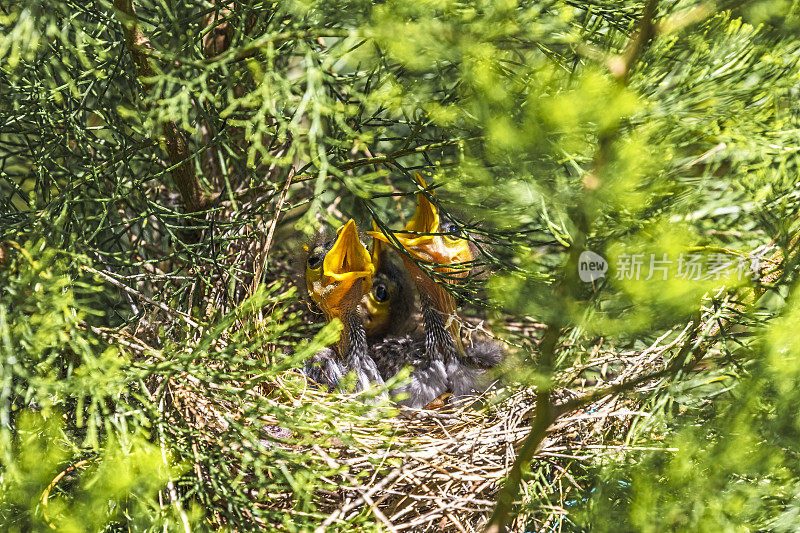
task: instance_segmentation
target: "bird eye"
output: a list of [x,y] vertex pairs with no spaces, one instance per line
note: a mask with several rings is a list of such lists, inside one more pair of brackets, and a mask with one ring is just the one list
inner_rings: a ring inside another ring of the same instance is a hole
[[373,296],[377,302],[385,302],[388,298],[388,292],[386,288],[383,284],[379,284],[374,286],[373,291]]
[[453,237],[457,237],[461,235],[461,232],[459,228],[455,223],[451,222],[446,222],[442,224],[441,232]]
[[314,254],[309,257],[307,262],[308,268],[316,270],[322,266],[323,261],[322,256],[318,254]]

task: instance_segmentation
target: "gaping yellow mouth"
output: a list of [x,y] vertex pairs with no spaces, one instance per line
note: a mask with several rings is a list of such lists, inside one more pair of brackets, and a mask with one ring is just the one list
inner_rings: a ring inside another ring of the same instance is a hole
[[[394,233],[395,237],[415,259],[445,266],[471,261],[473,256],[466,239],[444,235],[419,235],[426,234],[439,233],[441,220],[437,209],[424,194],[420,193],[417,197],[417,204],[415,214],[402,231]],[[393,245],[390,239],[377,229],[366,233],[378,240]],[[424,188],[427,183],[416,173],[417,180]],[[449,268],[436,268],[436,272],[454,272]]]
[[[452,283],[468,275],[468,269],[451,266],[460,263],[465,263],[474,259],[467,240],[458,236],[444,235],[419,235],[441,233],[441,219],[437,209],[422,192],[417,197],[417,204],[415,214],[402,231],[394,233],[394,237],[415,259],[442,266],[434,267],[434,271],[448,275],[448,282]],[[435,282],[404,256],[403,259],[421,291],[426,293],[432,299],[435,306],[445,317],[448,322],[448,327],[459,353],[463,356],[464,350],[460,337],[460,324],[455,312],[456,306],[453,296],[442,286]],[[393,242],[385,235],[376,229],[366,233],[375,239],[394,246]],[[427,187],[424,180],[417,173],[415,177],[423,188]]]
[[[387,249],[387,241],[379,239],[373,238],[372,245],[370,253],[372,261],[377,272],[381,267],[382,253]],[[366,233],[372,235],[381,231],[373,219],[372,226],[372,231]]]
[[315,276],[307,274],[307,282],[311,297],[326,310],[336,309],[343,306],[345,297],[357,281],[362,280],[361,291],[356,295],[351,295],[357,299],[350,304],[357,305],[363,293],[370,290],[375,269],[368,252],[359,240],[355,223],[351,218],[337,233],[337,238],[332,247],[325,256],[320,273]]

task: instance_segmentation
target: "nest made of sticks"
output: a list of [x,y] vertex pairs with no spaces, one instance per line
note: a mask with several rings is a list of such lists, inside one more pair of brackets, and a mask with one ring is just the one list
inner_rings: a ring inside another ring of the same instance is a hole
[[[518,447],[530,432],[535,404],[533,390],[514,383],[504,382],[472,403],[448,404],[437,410],[402,410],[377,422],[374,417],[336,419],[335,432],[347,433],[350,444],[332,438],[315,443],[293,443],[293,436],[274,415],[261,416],[258,422],[272,438],[261,442],[262,450],[277,445],[308,453],[342,473],[328,483],[341,489],[316,491],[315,506],[323,517],[317,531],[346,524],[366,511],[388,531],[482,531],[495,504],[497,493],[517,456]],[[649,415],[641,410],[639,396],[659,386],[660,372],[667,368],[684,345],[698,342],[698,332],[709,330],[717,315],[709,312],[706,320],[665,334],[648,348],[621,352],[601,341],[585,349],[587,357],[559,373],[553,382],[561,384],[552,394],[556,418],[537,451],[531,468],[539,478],[524,482],[519,513],[511,529],[555,529],[584,489],[576,479],[586,466],[605,457],[641,448],[628,444],[625,437],[633,421]],[[247,402],[231,401],[231,391],[245,390],[254,403],[268,399],[277,410],[307,404],[331,404],[361,401],[349,395],[308,388],[300,395],[273,394],[286,386],[279,381],[256,390],[242,382],[208,383],[184,373],[167,377],[171,406],[164,411],[171,425],[190,428],[196,446],[212,446],[233,452],[253,443],[231,442],[230,425],[249,418]],[[290,490],[262,495],[253,494],[252,505],[290,513],[293,508],[293,496]],[[210,483],[207,468],[198,458],[189,474],[196,483]],[[147,346],[127,338],[127,347],[146,357]],[[237,453],[230,453],[232,469],[247,467],[235,465]],[[296,373],[286,372],[286,380],[298,380]],[[216,517],[220,526],[226,520]],[[634,382],[634,386],[615,389]]]
[[[319,516],[318,531],[338,527],[344,529],[365,512],[389,531],[482,531],[494,507],[500,490],[523,441],[530,433],[535,410],[534,390],[513,381],[516,360],[511,356],[499,371],[500,384],[472,403],[446,404],[435,410],[396,410],[388,405],[380,415],[333,417],[330,434],[348,434],[349,443],[324,435],[317,443],[295,442],[297,436],[283,426],[277,413],[311,404],[327,408],[363,401],[353,395],[327,392],[309,387],[297,392],[296,381],[303,378],[290,370],[272,382],[253,386],[237,376],[220,382],[199,379],[188,371],[153,377],[150,389],[167,389],[162,415],[171,427],[182,427],[191,440],[190,452],[181,458],[192,463],[190,484],[201,484],[212,496],[215,491],[208,466],[197,450],[207,446],[226,458],[232,471],[239,471],[245,487],[254,473],[239,461],[244,447],[263,454],[277,446],[310,456],[340,473],[326,480],[329,487],[314,491],[314,505]],[[721,289],[693,321],[667,331],[646,348],[621,349],[600,339],[585,345],[563,345],[559,348],[580,355],[553,377],[553,421],[530,466],[533,477],[523,482],[519,510],[511,530],[556,530],[570,509],[587,491],[580,478],[588,466],[633,450],[655,450],[630,444],[629,432],[633,424],[650,416],[643,404],[650,393],[663,385],[669,369],[678,363],[691,372],[711,351],[717,338],[742,309],[743,296]],[[294,497],[289,488],[265,494],[252,490],[252,507],[293,513]],[[140,361],[155,360],[157,351],[136,335],[107,331],[103,332]],[[514,319],[503,326],[534,344],[544,326],[528,320]],[[235,425],[259,426],[265,438],[243,443],[240,434],[231,429]],[[268,526],[256,513],[241,510],[255,524]],[[472,320],[465,329],[485,333],[480,321]],[[221,514],[209,518],[218,526],[229,525]],[[272,410],[254,415],[255,408],[267,402]],[[212,360],[197,363],[212,366],[220,363]],[[224,334],[218,341],[220,347],[226,343]]]

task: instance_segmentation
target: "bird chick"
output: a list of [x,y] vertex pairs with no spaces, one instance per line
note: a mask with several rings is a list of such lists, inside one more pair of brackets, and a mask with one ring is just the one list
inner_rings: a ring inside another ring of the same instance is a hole
[[319,243],[310,248],[305,267],[305,281],[308,295],[313,302],[317,304],[328,322],[338,318],[343,326],[339,339],[333,348],[322,349],[306,365],[305,374],[318,383],[334,387],[350,372],[356,373],[356,391],[364,390],[370,383],[383,384],[383,380],[373,360],[369,357],[366,333],[359,310],[359,305],[365,293],[370,291],[375,270],[369,253],[359,239],[355,223],[352,219],[338,230],[335,240]]
[[[418,193],[416,212],[403,231],[395,232],[392,239],[377,231],[367,232],[374,238],[396,247],[395,241],[407,251],[407,255],[401,252],[401,256],[420,294],[424,329],[426,352],[433,362],[441,362],[445,367],[447,388],[457,399],[485,390],[486,386],[482,381],[486,369],[496,365],[501,357],[497,346],[488,347],[484,342],[466,351],[461,340],[460,320],[456,314],[455,299],[442,284],[434,280],[418,263],[431,264],[434,271],[444,276],[447,283],[457,283],[470,274],[467,264],[475,258],[468,240],[461,236],[456,225],[439,215],[438,209],[424,193]],[[427,187],[424,181],[417,173],[416,178],[422,187]]]
[[385,243],[373,238],[371,257],[375,270],[371,290],[366,293],[361,303],[362,314],[369,344],[372,345],[389,336],[397,336],[407,333],[410,318],[413,312],[415,301],[415,297],[412,282],[405,270],[392,259],[392,252]]

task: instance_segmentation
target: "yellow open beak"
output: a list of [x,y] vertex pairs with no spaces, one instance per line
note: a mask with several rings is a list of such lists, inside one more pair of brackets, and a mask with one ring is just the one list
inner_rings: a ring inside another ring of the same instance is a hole
[[372,278],[375,270],[369,254],[358,238],[355,222],[351,219],[343,227],[339,229],[335,243],[325,256],[323,263],[322,273],[318,282],[320,290],[315,292],[322,295],[324,306],[331,310],[343,306],[343,300],[357,281],[362,280],[362,290],[351,305],[357,305],[363,293],[368,292],[371,288]]
[[[444,235],[416,235],[408,232],[423,233],[436,233],[440,231],[440,218],[437,207],[432,204],[424,194],[420,193],[417,197],[417,204],[415,214],[402,231],[394,233],[395,237],[416,259],[441,265],[447,266],[472,260],[473,256],[466,239]],[[377,240],[387,243],[392,244],[388,237],[376,229],[366,233]],[[453,268],[436,268],[436,272],[453,272]],[[416,178],[424,188],[426,185],[423,179],[417,173]],[[465,270],[463,275],[468,274]]]
[[[474,258],[466,239],[447,235],[420,235],[409,233],[438,233],[440,229],[440,218],[437,208],[421,192],[417,197],[417,204],[415,214],[402,231],[394,233],[395,238],[416,259],[440,265],[434,269],[441,273],[448,273],[452,277],[464,277],[469,274],[467,269],[453,269],[450,265],[470,261]],[[447,316],[454,315],[456,306],[452,295],[409,262],[403,257],[404,261],[418,284],[433,300],[436,307]],[[460,329],[458,320],[452,320],[448,328],[453,336],[458,351],[463,355],[464,351],[460,337]],[[376,229],[366,233],[377,240],[393,245],[389,238]],[[417,180],[423,187],[427,186],[424,180],[416,173]]]

